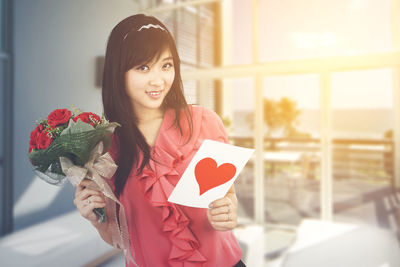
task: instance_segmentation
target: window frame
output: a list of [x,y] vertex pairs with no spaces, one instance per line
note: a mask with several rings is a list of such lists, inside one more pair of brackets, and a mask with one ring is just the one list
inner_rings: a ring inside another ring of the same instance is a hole
[[4,129],[0,129],[4,137],[0,140],[3,144],[3,151],[0,151],[0,164],[2,172],[0,182],[1,201],[0,210],[0,237],[12,232],[13,228],[13,172],[12,174],[13,158],[12,148],[13,140],[13,117],[12,113],[13,107],[13,86],[12,79],[13,75],[12,38],[13,26],[12,24],[13,4],[12,0],[0,0],[2,7],[0,16],[1,22],[1,37],[0,63],[2,66],[4,71],[0,73],[0,81],[3,81],[5,90],[3,90],[3,102],[1,106],[2,109],[0,114],[2,117]]

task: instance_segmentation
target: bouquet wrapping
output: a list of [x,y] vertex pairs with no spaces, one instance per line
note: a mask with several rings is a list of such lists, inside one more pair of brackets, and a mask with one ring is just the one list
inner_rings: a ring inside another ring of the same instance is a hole
[[119,124],[114,122],[110,122],[91,112],[82,112],[75,110],[73,114],[69,109],[57,109],[50,113],[46,120],[42,120],[31,133],[29,145],[29,161],[34,165],[37,176],[47,182],[54,185],[62,185],[68,179],[73,186],[78,186],[84,178],[92,181],[89,187],[102,192],[106,198],[106,208],[98,208],[92,211],[98,216],[100,224],[108,221],[114,247],[124,250],[126,258],[135,263],[130,250],[128,230],[123,206],[115,196],[108,182],[117,170],[117,166],[107,151],[111,143],[111,135]]

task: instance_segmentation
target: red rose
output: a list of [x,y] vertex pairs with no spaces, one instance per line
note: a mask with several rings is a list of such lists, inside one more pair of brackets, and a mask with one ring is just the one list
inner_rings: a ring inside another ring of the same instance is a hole
[[38,139],[36,141],[36,145],[38,149],[44,149],[48,148],[48,147],[53,141],[50,134],[48,132],[44,131],[42,131],[38,137]]
[[74,122],[77,122],[78,119],[85,123],[88,123],[93,126],[96,124],[100,124],[101,122],[101,118],[97,115],[93,113],[89,112],[84,112],[73,118]]
[[43,125],[41,124],[40,124],[31,132],[30,136],[30,140],[29,145],[30,145],[29,150],[29,154],[32,150],[33,149],[38,149],[37,142],[38,139],[40,134],[44,129]]
[[51,128],[56,128],[57,126],[62,125],[67,123],[71,117],[71,112],[67,109],[57,109],[55,110],[49,114],[47,122],[49,126],[53,127]]

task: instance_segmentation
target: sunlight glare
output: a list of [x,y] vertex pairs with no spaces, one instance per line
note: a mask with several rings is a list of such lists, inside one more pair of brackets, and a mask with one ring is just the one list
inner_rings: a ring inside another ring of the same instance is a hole
[[297,32],[292,34],[292,38],[296,44],[299,48],[308,49],[329,48],[335,47],[337,44],[337,37],[334,33],[330,32],[317,33]]
[[361,4],[361,0],[355,0],[351,2],[350,7],[350,8],[355,9],[356,9],[360,8]]

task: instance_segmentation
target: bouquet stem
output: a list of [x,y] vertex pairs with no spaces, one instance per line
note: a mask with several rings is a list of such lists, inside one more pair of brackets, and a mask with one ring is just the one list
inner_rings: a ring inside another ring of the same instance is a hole
[[99,223],[103,223],[106,222],[106,218],[105,209],[103,208],[96,208],[92,211],[98,216],[98,221]]

